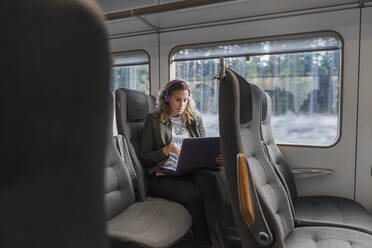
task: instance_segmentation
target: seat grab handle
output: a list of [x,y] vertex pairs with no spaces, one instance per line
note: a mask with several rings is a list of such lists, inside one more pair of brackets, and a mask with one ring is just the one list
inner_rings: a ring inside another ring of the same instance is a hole
[[334,173],[334,170],[330,169],[318,168],[294,168],[293,167],[292,172],[294,175],[295,179],[299,179],[313,177],[325,176],[330,175]]
[[266,220],[262,210],[260,204],[255,187],[252,180],[250,171],[246,157],[242,152],[237,155],[237,164],[238,188],[240,211],[251,233],[255,239],[257,243],[263,246],[267,246],[271,245],[273,241],[273,237]]

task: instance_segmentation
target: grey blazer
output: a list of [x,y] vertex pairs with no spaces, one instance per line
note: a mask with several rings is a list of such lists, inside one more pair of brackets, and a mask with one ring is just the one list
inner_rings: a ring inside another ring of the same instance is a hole
[[[144,167],[147,168],[149,173],[152,174],[157,166],[163,165],[167,160],[169,156],[165,155],[162,151],[162,148],[167,145],[169,145],[172,139],[172,128],[171,124],[167,124],[161,123],[159,118],[156,113],[153,113],[148,115],[145,121],[144,126],[142,137],[140,153],[140,159]],[[189,131],[191,137],[201,137],[205,136],[205,131],[202,120],[201,116],[197,114],[195,119],[193,121],[191,126],[188,131]]]

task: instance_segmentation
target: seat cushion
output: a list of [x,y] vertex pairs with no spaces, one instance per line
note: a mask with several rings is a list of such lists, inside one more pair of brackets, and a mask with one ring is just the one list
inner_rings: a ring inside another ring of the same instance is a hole
[[293,232],[290,233],[285,241],[286,248],[372,248],[372,236],[367,234],[351,230],[341,228],[331,227],[302,227],[300,228],[295,228]]
[[191,215],[179,204],[158,198],[146,198],[145,202],[137,202],[133,204],[119,215],[107,222],[107,229],[110,236],[116,239],[128,242],[128,241],[139,244],[142,247],[169,247],[186,234],[192,223]]
[[358,203],[352,200],[344,198],[328,196],[312,196],[308,197],[298,197],[294,203],[296,222],[300,225],[312,225],[316,224],[338,226],[362,231],[372,235],[372,217],[366,209]]

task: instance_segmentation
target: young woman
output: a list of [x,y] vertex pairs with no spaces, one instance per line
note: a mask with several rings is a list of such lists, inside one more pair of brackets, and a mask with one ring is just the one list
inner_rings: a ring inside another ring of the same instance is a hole
[[[169,82],[159,96],[157,110],[154,114],[149,114],[146,119],[143,132],[141,147],[141,159],[143,164],[147,169],[150,175],[150,191],[153,196],[170,199],[181,204],[187,208],[193,219],[193,227],[195,236],[198,241],[199,245],[210,245],[212,241],[214,247],[228,247],[228,238],[224,215],[224,211],[227,204],[222,190],[219,172],[206,170],[202,170],[197,172],[180,176],[175,176],[169,175],[157,176],[156,170],[164,166],[176,167],[181,145],[184,139],[190,137],[200,137],[205,136],[205,131],[201,117],[192,107],[190,96],[190,89],[187,82],[183,80],[177,79]],[[223,163],[220,155],[216,160],[219,164]]]

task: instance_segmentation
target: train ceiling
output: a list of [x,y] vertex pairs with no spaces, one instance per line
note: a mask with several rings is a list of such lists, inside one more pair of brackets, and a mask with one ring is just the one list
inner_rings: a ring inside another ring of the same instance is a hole
[[110,36],[131,36],[150,33],[162,32],[193,27],[213,25],[220,23],[231,23],[257,19],[270,18],[268,17],[291,15],[302,13],[321,12],[336,9],[358,8],[362,6],[372,6],[372,0],[298,0],[96,0],[103,10],[106,16],[108,30]]

